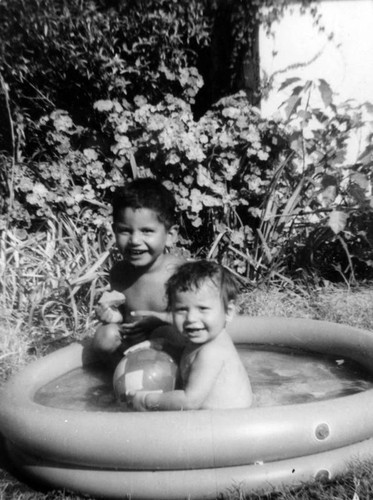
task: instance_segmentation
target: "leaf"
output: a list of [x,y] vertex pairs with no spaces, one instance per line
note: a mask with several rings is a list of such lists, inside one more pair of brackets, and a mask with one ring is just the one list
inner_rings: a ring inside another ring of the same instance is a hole
[[367,101],[363,103],[363,106],[365,106],[368,112],[373,113],[373,104]]
[[273,262],[272,261],[272,257],[270,249],[266,240],[263,234],[259,228],[258,227],[257,232],[258,236],[261,241],[261,245],[264,252],[266,256],[269,263]]
[[327,225],[328,226],[332,229],[335,234],[337,234],[344,230],[345,227],[347,222],[348,216],[346,213],[339,211],[336,210],[331,212],[328,220]]
[[362,188],[357,184],[354,183],[350,185],[348,190],[348,194],[353,197],[356,202],[361,206],[365,204],[366,200],[365,190]]
[[135,180],[139,175],[139,170],[134,156],[132,152],[130,154],[130,164],[133,177]]
[[207,256],[207,259],[211,259],[215,258],[218,252],[218,246],[221,240],[224,236],[226,234],[226,230],[224,230],[219,233],[215,239],[215,240]]
[[286,117],[288,120],[302,100],[300,95],[302,90],[302,87],[296,87],[293,92],[292,94],[287,101],[287,102],[285,109]]
[[330,86],[324,79],[320,79],[319,82],[319,89],[322,99],[324,103],[325,107],[328,107],[331,103],[332,105],[333,98],[333,94]]
[[367,189],[369,185],[369,181],[366,175],[362,173],[358,172],[354,172],[356,173],[352,173],[351,177],[351,181],[359,186],[363,189]]
[[291,196],[288,200],[282,213],[281,217],[279,221],[279,224],[284,223],[286,223],[287,217],[294,215],[295,213],[294,211],[301,199],[301,191],[305,182],[306,178],[302,177],[296,188]]
[[360,154],[357,160],[357,162],[360,162],[364,164],[368,164],[372,162],[373,162],[373,145],[368,145],[364,151]]
[[283,90],[294,83],[301,80],[297,77],[293,77],[285,80],[280,86],[278,90],[281,91]]

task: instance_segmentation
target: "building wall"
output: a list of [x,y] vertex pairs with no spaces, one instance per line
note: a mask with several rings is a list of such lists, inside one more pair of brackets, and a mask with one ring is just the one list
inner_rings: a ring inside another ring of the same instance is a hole
[[[289,91],[278,92],[279,85],[288,78],[297,76],[305,80],[324,78],[329,84],[334,92],[335,103],[353,99],[360,103],[367,101],[373,103],[373,0],[323,0],[317,5],[321,16],[321,22],[325,27],[325,32],[320,32],[310,15],[301,15],[297,3],[290,5],[284,18],[274,26],[274,37],[268,37],[261,28],[259,41],[260,47],[261,73],[273,78],[273,87],[267,99],[262,100],[262,111],[265,117],[277,114],[279,105],[289,96]],[[359,142],[363,139],[362,135],[351,147],[351,161],[358,156]],[[373,122],[373,115],[365,117]],[[366,130],[362,134],[366,137],[370,130]],[[333,39],[329,40],[327,36],[333,33]]]

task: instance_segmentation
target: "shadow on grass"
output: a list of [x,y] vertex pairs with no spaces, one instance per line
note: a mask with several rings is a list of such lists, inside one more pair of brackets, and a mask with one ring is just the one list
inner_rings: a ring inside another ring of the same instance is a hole
[[37,497],[39,493],[43,495],[47,490],[29,479],[22,474],[14,467],[10,458],[7,452],[6,440],[2,434],[0,434],[0,498],[3,500],[18,498],[26,498],[30,500]]

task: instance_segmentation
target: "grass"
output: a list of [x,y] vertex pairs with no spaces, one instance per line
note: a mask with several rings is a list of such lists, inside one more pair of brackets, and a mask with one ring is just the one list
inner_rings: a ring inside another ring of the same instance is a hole
[[[30,235],[3,230],[0,242],[0,330],[0,386],[12,375],[33,360],[65,344],[91,334],[95,327],[93,308],[96,299],[106,286],[106,269],[110,256],[104,245],[91,239],[89,234],[80,232],[71,222],[51,220],[41,233]],[[350,325],[373,331],[373,285],[360,285],[352,287],[327,283],[321,288],[298,288],[287,283],[284,287],[274,285],[255,289],[240,296],[240,309],[243,314],[263,316],[299,317],[326,320]],[[301,500],[305,499],[324,500],[367,500],[373,498],[373,464],[369,463],[351,464],[351,470],[344,476],[327,483],[319,482],[309,485],[304,485],[294,491],[286,490],[261,496],[268,500]],[[44,492],[38,487],[29,485],[10,470],[5,455],[1,452],[4,448],[0,438],[0,500],[12,499],[25,500],[79,500],[85,497],[62,491]],[[245,498],[240,491],[231,491],[228,498],[241,500]],[[250,495],[249,499],[258,499],[260,495]]]

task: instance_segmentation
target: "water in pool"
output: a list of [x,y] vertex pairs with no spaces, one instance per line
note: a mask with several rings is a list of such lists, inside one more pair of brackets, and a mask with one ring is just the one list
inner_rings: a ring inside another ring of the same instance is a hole
[[[373,376],[368,374],[356,364],[346,359],[338,358],[281,347],[267,346],[245,346],[238,349],[251,381],[255,398],[255,406],[270,406],[312,402],[340,397],[364,391],[373,387]],[[93,365],[87,368],[74,370],[58,378],[39,389],[35,396],[35,401],[45,406],[86,411],[107,411],[114,412],[128,410],[125,406],[116,402],[112,388],[112,373],[97,365]]]

